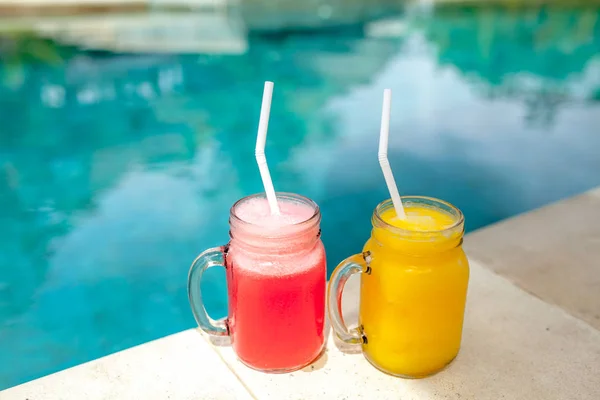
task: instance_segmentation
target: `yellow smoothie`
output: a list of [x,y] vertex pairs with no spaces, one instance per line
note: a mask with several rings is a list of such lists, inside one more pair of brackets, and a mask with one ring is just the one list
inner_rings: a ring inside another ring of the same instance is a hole
[[443,368],[455,358],[460,347],[469,274],[468,261],[461,247],[463,231],[462,221],[455,215],[438,208],[420,204],[408,204],[405,208],[408,218],[404,220],[398,218],[392,207],[379,213],[380,221],[375,221],[371,237],[366,244],[363,251],[370,251],[370,273],[363,273],[361,279],[360,322],[366,341],[363,345],[363,351],[368,360],[381,370],[396,375],[407,377],[423,377],[434,373]]

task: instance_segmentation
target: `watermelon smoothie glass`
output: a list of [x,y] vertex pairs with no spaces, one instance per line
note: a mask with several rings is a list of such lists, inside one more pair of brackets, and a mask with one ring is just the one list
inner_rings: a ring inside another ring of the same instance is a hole
[[[320,356],[324,347],[326,273],[325,249],[320,238],[320,210],[314,202],[300,195],[288,193],[276,193],[280,211],[278,215],[272,214],[264,194],[257,194],[243,198],[234,204],[230,212],[230,243],[224,246],[207,250],[198,256],[191,266],[188,281],[188,294],[192,310],[199,327],[209,334],[219,336],[230,336],[233,348],[240,360],[251,368],[266,372],[291,372],[304,367]],[[212,266],[223,266],[226,270],[229,303],[228,318],[215,322],[207,314],[203,304],[200,283],[202,273]]]

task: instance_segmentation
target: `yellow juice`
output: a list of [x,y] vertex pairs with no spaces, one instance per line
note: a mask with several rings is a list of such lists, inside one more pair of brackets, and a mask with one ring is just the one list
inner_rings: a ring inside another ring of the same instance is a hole
[[408,218],[404,220],[399,219],[392,206],[375,213],[373,232],[363,251],[370,253],[369,271],[361,275],[360,324],[363,335],[363,352],[367,359],[378,368],[391,374],[407,377],[423,377],[441,370],[456,357],[460,347],[469,274],[468,261],[462,249],[463,223],[459,210],[454,214],[433,205],[406,202],[405,207]]

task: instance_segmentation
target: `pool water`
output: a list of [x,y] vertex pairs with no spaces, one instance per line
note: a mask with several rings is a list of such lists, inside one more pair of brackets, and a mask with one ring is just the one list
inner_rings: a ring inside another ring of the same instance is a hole
[[[413,13],[341,31],[250,36],[243,54],[137,56],[86,52],[30,38],[6,50],[0,67],[0,389],[194,326],[185,290],[188,265],[201,250],[227,242],[229,206],[243,196],[262,191],[253,153],[263,81],[274,80],[275,89],[266,151],[276,189],[304,194],[321,205],[323,238],[328,254],[329,272],[343,258],[360,250],[369,233],[372,209],[388,195],[376,157],[383,88],[391,87],[393,94],[389,158],[402,194],[437,196],[453,203],[465,213],[468,232],[600,185],[600,10],[593,8],[500,9],[452,7],[425,14]],[[212,269],[204,283],[209,311],[216,317],[226,314],[224,273]]]

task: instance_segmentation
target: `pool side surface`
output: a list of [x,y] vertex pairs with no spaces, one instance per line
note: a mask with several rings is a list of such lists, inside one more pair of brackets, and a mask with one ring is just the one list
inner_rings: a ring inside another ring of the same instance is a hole
[[147,11],[159,8],[164,9],[179,10],[220,10],[228,6],[230,2],[226,0],[0,0],[0,16],[33,16],[74,15],[104,14],[128,12],[136,12]]
[[[450,399],[596,399],[600,398],[600,325],[596,314],[600,308],[600,285],[597,271],[600,261],[600,188],[469,234],[464,243],[472,265],[462,349],[458,357],[447,369],[432,377],[420,380],[405,380],[391,377],[376,370],[355,349],[342,346],[330,334],[327,350],[322,358],[302,371],[281,375],[261,374],[240,364],[229,346],[213,342],[197,330],[189,330],[145,344],[0,392],[1,400],[48,399],[191,399]],[[346,320],[355,320],[357,315],[358,279],[350,279],[344,299]]]
[[470,257],[500,275],[505,277],[519,287],[547,302],[562,308],[567,312],[600,330],[600,187],[593,190],[525,214],[513,217],[471,233],[465,241],[465,250]]

